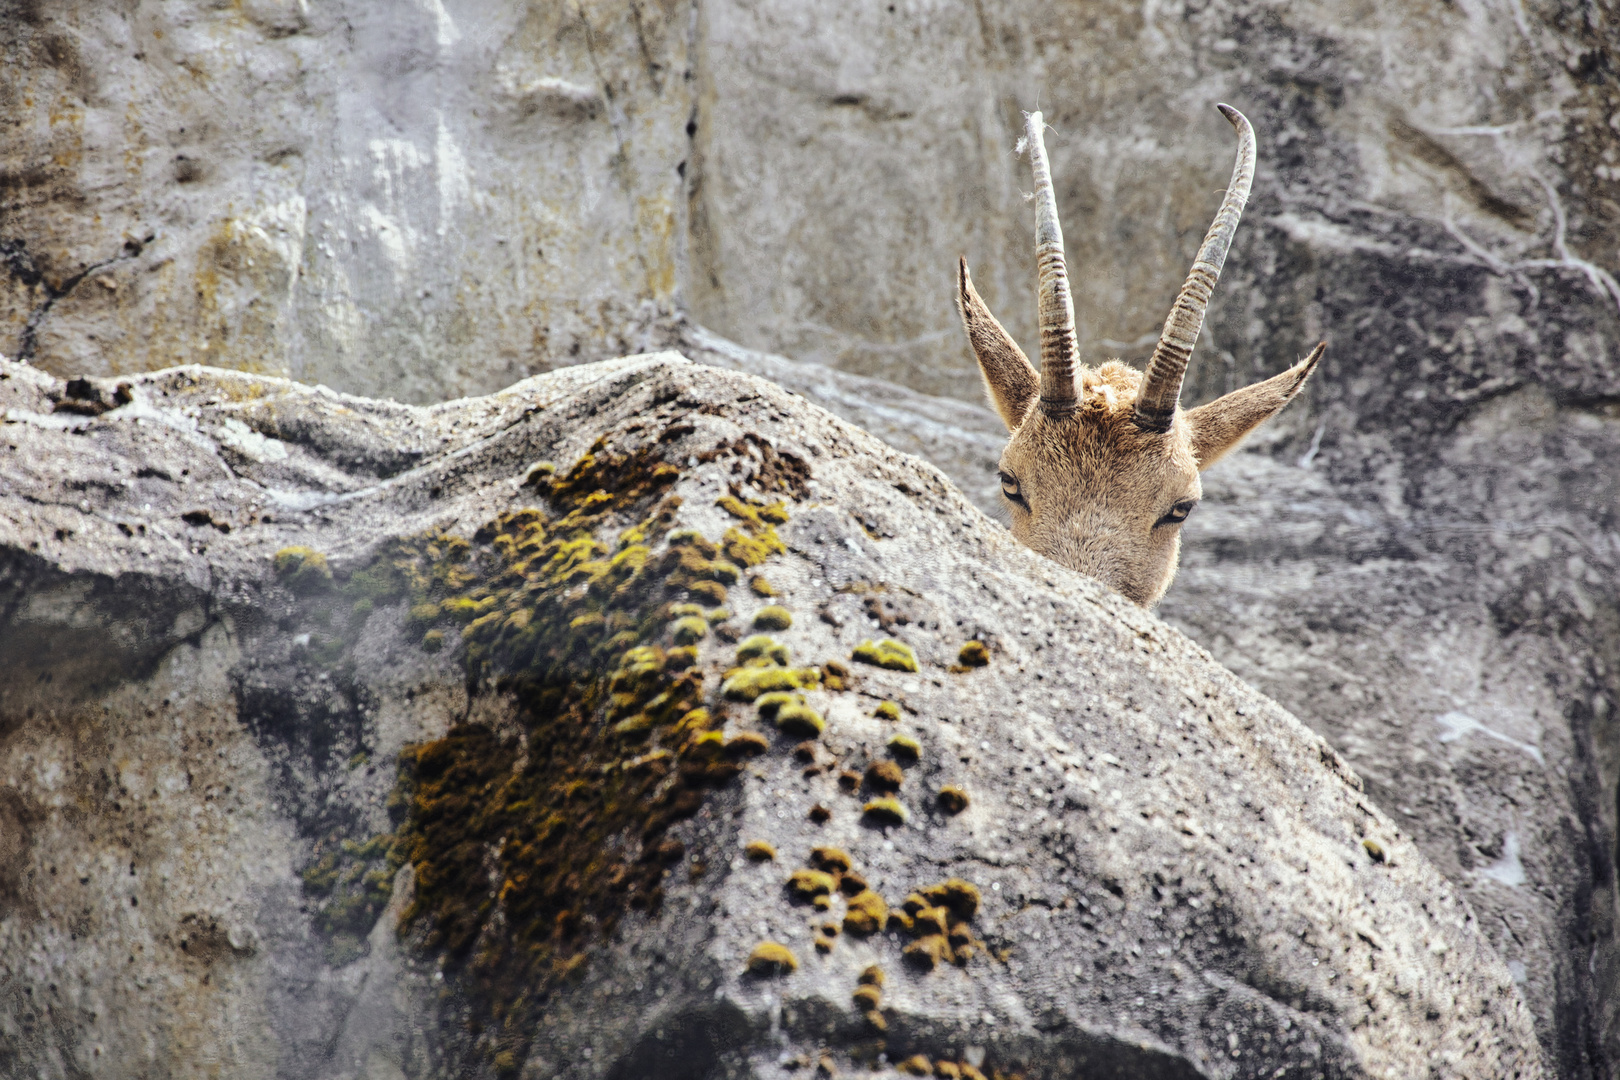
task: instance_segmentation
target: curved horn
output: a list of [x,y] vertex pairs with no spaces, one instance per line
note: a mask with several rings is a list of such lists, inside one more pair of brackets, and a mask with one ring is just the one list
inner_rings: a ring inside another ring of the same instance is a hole
[[1135,403],[1135,421],[1141,429],[1162,433],[1170,427],[1179,402],[1179,395],[1186,369],[1201,328],[1212,292],[1217,282],[1252,184],[1255,164],[1255,139],[1252,127],[1239,111],[1226,104],[1216,106],[1237,131],[1240,140],[1236,163],[1225,198],[1203,242],[1193,266],[1176,299],[1151,358]]
[[1073,308],[1066,268],[1062,232],[1058,219],[1049,166],[1043,139],[1044,115],[1037,111],[1026,116],[1026,135],[1034,174],[1037,217],[1038,309],[1040,336],[1040,408],[1047,416],[1060,417],[1072,414],[1077,406],[1075,375],[1076,335]]

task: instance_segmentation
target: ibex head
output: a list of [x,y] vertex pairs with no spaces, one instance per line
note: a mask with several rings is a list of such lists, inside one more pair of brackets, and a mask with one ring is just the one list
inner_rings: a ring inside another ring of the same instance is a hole
[[1040,112],[1027,116],[1026,132],[1035,178],[1041,370],[1037,371],[973,289],[965,259],[960,264],[958,303],[990,397],[1012,435],[999,463],[1014,536],[1045,556],[1096,578],[1141,605],[1153,605],[1165,594],[1178,566],[1180,526],[1202,496],[1199,474],[1297,394],[1326,349],[1320,343],[1306,359],[1280,374],[1186,412],[1178,404],[1183,377],[1252,182],[1256,142],[1248,120],[1224,103],[1218,107],[1240,134],[1237,162],[1226,196],[1170,313],[1145,374],[1114,360],[1094,370],[1076,364],[1077,345],[1073,309]]

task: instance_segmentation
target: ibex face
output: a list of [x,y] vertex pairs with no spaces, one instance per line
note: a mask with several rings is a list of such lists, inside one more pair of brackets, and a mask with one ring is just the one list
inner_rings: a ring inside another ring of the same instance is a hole
[[1094,577],[1145,607],[1159,601],[1173,579],[1178,561],[1180,526],[1201,497],[1199,474],[1296,395],[1326,349],[1320,343],[1305,360],[1274,377],[1187,412],[1178,405],[1183,376],[1252,181],[1255,143],[1251,126],[1237,110],[1223,104],[1219,108],[1240,134],[1239,155],[1228,192],[1172,309],[1145,374],[1114,360],[1096,369],[1077,367],[1073,310],[1043,135],[1042,113],[1029,114],[1025,131],[1035,174],[1041,363],[1039,375],[972,286],[965,260],[960,263],[959,307],[991,399],[1012,434],[1001,460],[1001,479],[1015,537],[1049,558]]

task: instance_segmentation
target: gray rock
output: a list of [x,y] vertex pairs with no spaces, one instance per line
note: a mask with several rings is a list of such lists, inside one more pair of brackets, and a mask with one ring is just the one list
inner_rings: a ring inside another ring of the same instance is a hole
[[[1543,1076],[1532,1018],[1469,904],[1324,741],[1160,620],[1018,546],[932,469],[762,380],[661,355],[565,369],[491,396],[424,408],[358,399],[275,379],[197,367],[72,387],[18,362],[0,367],[9,468],[0,495],[1,786],[10,822],[0,873],[0,1070],[9,1075],[176,1075],[204,1066],[261,1076],[788,1076],[800,1062],[860,1074],[911,1055],[1038,1076]],[[795,680],[826,730],[806,748],[723,685],[761,673]],[[862,883],[897,908],[920,890],[914,928],[834,933]],[[789,664],[733,668],[767,605],[787,608]],[[659,605],[665,580],[702,595],[731,580],[726,611],[697,619]],[[916,659],[893,670],[857,661],[863,641],[902,640]],[[776,977],[746,973],[764,941],[791,949],[798,969]],[[886,972],[876,1024],[851,996],[870,965]],[[794,900],[789,874],[818,867],[804,898],[838,885],[826,911]],[[675,618],[695,620],[696,653],[674,664]],[[721,542],[743,578],[714,564],[684,528]],[[526,541],[523,507],[542,510],[551,547]],[[935,802],[945,784],[968,793],[957,814]],[[968,640],[984,643],[986,666],[958,663]],[[898,779],[897,812],[868,804]],[[747,842],[772,844],[775,859],[750,861]],[[902,950],[944,952],[929,971]]]

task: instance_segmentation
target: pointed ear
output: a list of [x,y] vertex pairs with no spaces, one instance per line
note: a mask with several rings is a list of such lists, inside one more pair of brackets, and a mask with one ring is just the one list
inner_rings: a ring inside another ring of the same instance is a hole
[[1039,394],[1039,377],[1024,353],[990,312],[971,283],[965,257],[959,260],[959,284],[958,303],[967,335],[977,359],[988,395],[1010,431],[1017,430],[1023,423]]
[[1192,434],[1193,450],[1200,470],[1207,468],[1238,444],[1252,430],[1284,407],[1299,391],[1325,351],[1326,343],[1319,343],[1306,359],[1272,378],[1233,392],[1188,412],[1186,418]]

